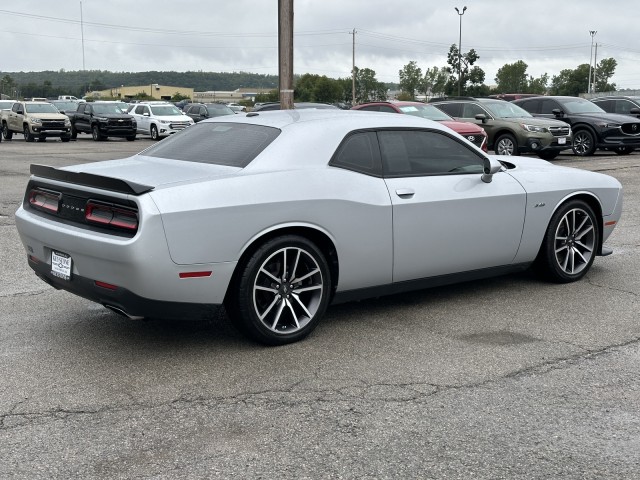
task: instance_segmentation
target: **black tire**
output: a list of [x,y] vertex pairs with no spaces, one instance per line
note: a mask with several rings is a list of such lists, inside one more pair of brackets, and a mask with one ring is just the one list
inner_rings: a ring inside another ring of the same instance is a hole
[[620,155],[627,155],[633,152],[634,150],[634,148],[630,147],[621,146],[614,149],[615,154]]
[[573,145],[573,151],[575,155],[582,156],[591,156],[595,151],[595,137],[588,129],[582,129],[574,132]]
[[150,129],[150,133],[151,139],[156,141],[160,139],[157,128],[155,125],[151,125]]
[[136,135],[129,135],[131,136],[127,136],[126,139],[128,141],[135,141],[136,139]]
[[91,130],[92,134],[92,137],[94,141],[101,141],[107,138],[105,137],[100,133],[99,128],[97,125],[93,125]]
[[323,316],[329,303],[331,287],[330,269],[323,254],[314,243],[303,237],[292,235],[287,235],[269,240],[257,249],[239,268],[226,303],[227,310],[237,326],[247,335],[258,342],[268,345],[281,345],[299,341],[312,332]]
[[65,143],[70,141],[71,139],[71,137],[69,136],[61,136],[60,138],[62,142],[66,142]]
[[35,139],[29,128],[29,126],[25,124],[23,127],[23,132],[24,138],[26,142],[34,142]]
[[74,125],[72,123],[71,128],[71,134],[70,138],[74,140],[77,139],[78,132],[77,131]]
[[560,152],[556,151],[550,151],[546,152],[542,151],[544,152],[538,152],[537,154],[541,159],[548,160],[552,160],[556,158],[558,156]]
[[11,140],[13,135],[13,132],[9,130],[8,126],[7,126],[6,122],[4,122],[2,128],[2,134],[5,140]]
[[598,223],[594,211],[588,204],[581,200],[570,200],[558,208],[553,215],[545,233],[542,245],[536,261],[538,270],[545,278],[556,283],[567,283],[579,280],[588,272],[595,258],[599,239]]
[[495,154],[500,155],[518,156],[519,154],[518,146],[516,138],[510,134],[503,134],[496,138],[494,145],[494,150]]

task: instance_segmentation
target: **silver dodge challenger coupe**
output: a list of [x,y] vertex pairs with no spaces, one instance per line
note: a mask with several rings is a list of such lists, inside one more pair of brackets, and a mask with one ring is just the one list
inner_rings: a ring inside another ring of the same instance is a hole
[[130,158],[57,168],[33,164],[24,199],[16,214],[16,223],[31,269],[48,284],[86,298],[131,318],[195,318],[210,315],[223,305],[239,329],[261,343],[276,345],[301,340],[315,328],[329,304],[476,279],[536,267],[549,281],[571,282],[584,277],[596,257],[612,253],[604,244],[622,215],[622,190],[619,181],[607,175],[557,166],[535,158],[491,156],[443,125],[413,116],[338,110],[292,110],[235,115],[200,122]]

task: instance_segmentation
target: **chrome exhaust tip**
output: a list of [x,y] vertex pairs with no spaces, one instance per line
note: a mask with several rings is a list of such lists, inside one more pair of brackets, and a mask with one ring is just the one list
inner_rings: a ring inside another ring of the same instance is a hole
[[120,315],[128,318],[132,320],[142,320],[145,318],[142,316],[134,316],[129,314],[119,307],[107,304],[103,304],[104,307]]

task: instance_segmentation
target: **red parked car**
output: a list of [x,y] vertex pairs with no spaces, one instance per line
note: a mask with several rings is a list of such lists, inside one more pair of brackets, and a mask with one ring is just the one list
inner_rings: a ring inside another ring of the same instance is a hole
[[482,128],[475,124],[467,122],[458,121],[432,105],[419,102],[407,101],[391,101],[387,102],[374,102],[357,105],[351,108],[353,110],[374,111],[392,113],[402,113],[420,117],[439,122],[453,130],[486,152],[488,151],[487,144],[487,134]]

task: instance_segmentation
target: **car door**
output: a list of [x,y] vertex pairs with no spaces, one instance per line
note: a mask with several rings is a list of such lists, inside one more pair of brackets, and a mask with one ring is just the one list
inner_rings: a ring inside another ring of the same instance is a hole
[[150,110],[148,106],[144,105],[138,105],[134,110],[134,116],[137,122],[137,131],[140,133],[149,133],[150,119]]
[[484,158],[469,146],[442,131],[418,130],[383,130],[378,133],[384,176],[391,197],[393,216],[393,282],[399,282],[508,265],[512,263],[519,248],[524,222],[526,194],[522,186],[504,171],[495,174],[491,183],[482,182]]

